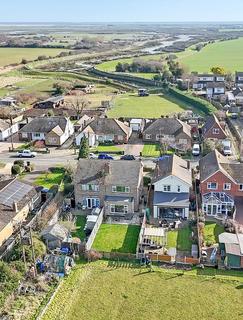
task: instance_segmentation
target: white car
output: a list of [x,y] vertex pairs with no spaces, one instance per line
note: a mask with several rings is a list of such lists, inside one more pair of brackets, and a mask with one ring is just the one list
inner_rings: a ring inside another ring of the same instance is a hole
[[195,156],[199,156],[200,154],[200,145],[198,144],[194,144],[192,150],[192,155]]
[[37,153],[35,152],[33,152],[29,150],[22,150],[24,151],[19,151],[17,154],[18,157],[21,158],[32,158],[37,156]]
[[231,156],[232,155],[232,151],[230,146],[226,146],[226,144],[223,148],[223,154],[226,156]]
[[98,156],[97,155],[93,153],[89,153],[89,159],[98,159]]

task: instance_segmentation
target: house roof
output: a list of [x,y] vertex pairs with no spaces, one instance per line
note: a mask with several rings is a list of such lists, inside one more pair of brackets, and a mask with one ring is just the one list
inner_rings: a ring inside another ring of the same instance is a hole
[[203,130],[204,134],[208,132],[215,124],[217,124],[225,135],[226,137],[226,134],[219,121],[217,117],[213,114],[207,118],[205,123],[203,127]]
[[59,125],[56,126],[56,127],[51,130],[51,132],[52,132],[59,136],[62,136],[63,132],[64,133],[62,129],[61,129]]
[[[30,133],[28,132],[43,133],[48,133],[58,126],[59,126],[62,131],[64,132],[67,125],[68,119],[65,117],[40,117],[33,119],[30,123],[26,124],[19,132],[23,132]],[[60,129],[59,132],[60,134]]]
[[95,134],[100,135],[107,134],[124,134],[129,135],[131,131],[131,129],[126,125],[122,122],[118,120],[114,119],[102,118],[97,118],[90,122],[85,129],[89,126],[93,130]]
[[225,83],[223,82],[208,82],[207,84],[207,88],[225,88]]
[[200,176],[201,182],[205,181],[208,178],[215,173],[220,170],[222,172],[227,176],[228,176],[227,172],[225,170],[222,166],[222,163],[227,163],[229,162],[228,158],[224,156],[215,149],[215,150],[211,152],[202,158],[199,162]]
[[216,150],[214,150],[204,157],[199,161],[200,176],[201,182],[205,181],[207,179],[218,171],[220,171],[231,180],[236,183],[243,183],[243,163],[239,163],[231,162],[228,158],[224,156]]
[[51,238],[56,238],[59,240],[64,241],[69,236],[69,232],[67,228],[57,223],[52,225],[51,225],[44,229],[41,233],[42,238],[47,240]]
[[190,138],[191,136],[191,127],[187,124],[176,118],[159,118],[161,119],[157,119],[151,123],[148,124],[147,128],[145,128],[144,133],[145,134],[154,134],[154,133],[170,135],[175,135],[175,136],[183,132],[189,136]]
[[210,73],[206,74],[198,74],[197,77],[214,77],[217,75],[211,74],[213,73],[209,74]]
[[8,129],[9,127],[10,129],[10,125],[5,121],[1,119],[0,120],[0,132],[2,132]]
[[51,97],[45,100],[41,101],[36,104],[39,104],[49,102],[57,103],[64,100],[64,96],[55,96]]
[[[37,195],[37,192],[33,186],[25,182],[14,179],[8,179],[0,182],[0,231],[9,223],[11,222],[21,209],[23,209],[26,205],[28,203]],[[16,213],[13,209],[13,204],[16,203],[18,210]]]
[[75,125],[79,124],[82,125],[84,121],[92,120],[91,119],[91,117],[85,114],[75,123]]
[[75,176],[75,184],[88,184],[94,182],[102,184],[106,184],[126,186],[136,186],[136,187],[140,184],[142,177],[140,173],[142,168],[142,163],[139,161],[127,161],[121,160],[113,161],[115,160],[84,159],[80,159],[78,163],[77,170]]
[[[219,235],[219,243],[224,243],[226,248],[226,253],[231,253],[237,255],[243,255],[243,234],[234,234],[225,232]],[[229,252],[227,250],[228,248]]]
[[153,205],[158,205],[166,207],[188,207],[189,205],[189,193],[177,193],[159,192],[154,192]]
[[192,180],[191,171],[187,166],[187,161],[181,158],[176,155],[172,155],[170,156],[166,156],[162,157],[162,159],[158,161],[155,171],[153,181],[154,184],[158,181],[171,175],[178,177],[180,179],[190,185],[192,185]]
[[237,72],[235,73],[236,77],[241,76],[242,77],[243,76],[243,72]]

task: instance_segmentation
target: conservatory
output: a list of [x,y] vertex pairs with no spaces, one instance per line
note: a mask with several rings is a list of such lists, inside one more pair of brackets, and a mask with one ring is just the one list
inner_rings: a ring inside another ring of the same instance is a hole
[[211,193],[204,194],[202,197],[202,209],[205,214],[211,216],[222,216],[222,215],[226,217],[231,216],[233,211],[234,206],[234,202],[233,198],[229,195],[225,193],[221,192],[222,193],[216,192],[209,192]]

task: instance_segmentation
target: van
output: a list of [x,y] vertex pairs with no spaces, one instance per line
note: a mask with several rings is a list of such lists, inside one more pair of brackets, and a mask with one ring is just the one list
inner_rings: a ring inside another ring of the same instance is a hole
[[194,144],[192,150],[192,155],[195,156],[199,156],[200,154],[200,145],[198,144]]

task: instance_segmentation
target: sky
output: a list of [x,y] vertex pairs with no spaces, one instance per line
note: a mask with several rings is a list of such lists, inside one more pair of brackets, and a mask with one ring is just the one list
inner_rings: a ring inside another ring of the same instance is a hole
[[243,21],[243,0],[200,0],[202,1],[194,0],[6,0],[0,0],[2,2],[0,6],[1,12],[0,22],[182,22],[191,21],[195,22],[216,21]]

